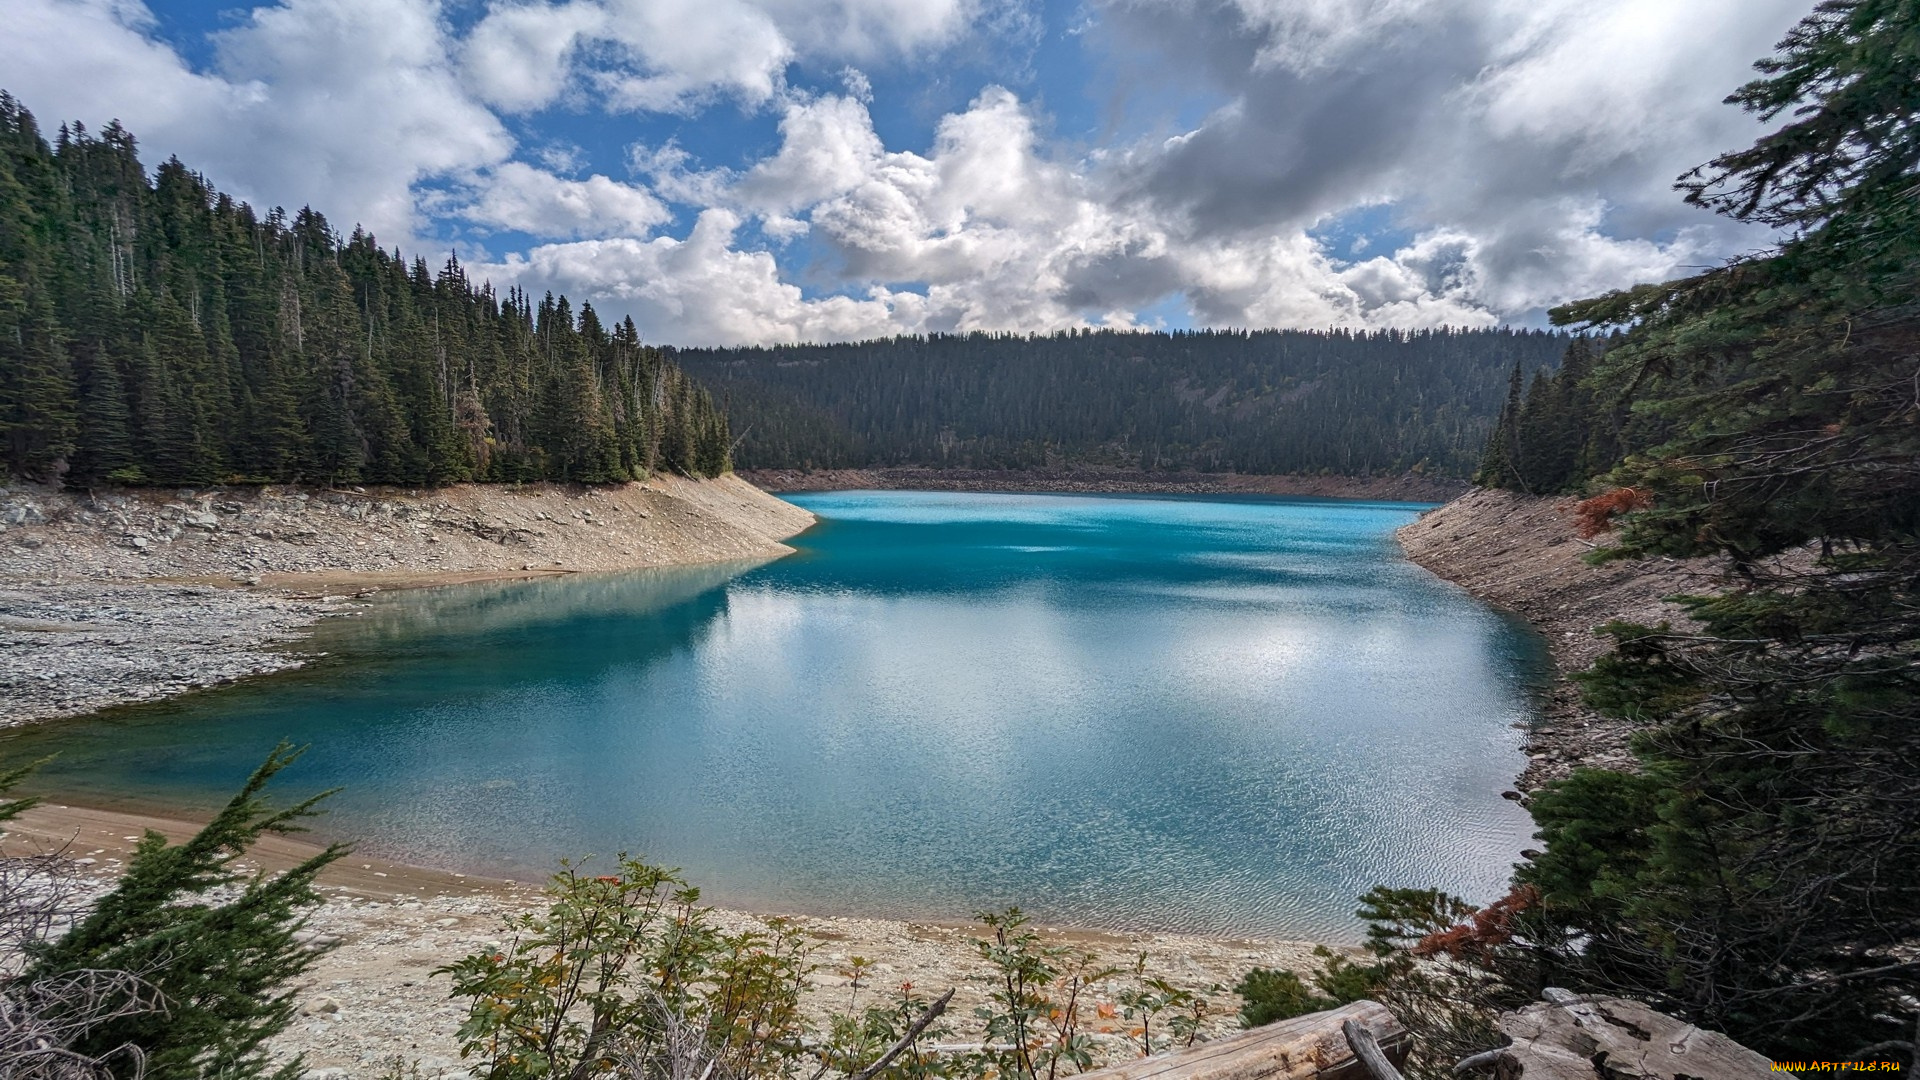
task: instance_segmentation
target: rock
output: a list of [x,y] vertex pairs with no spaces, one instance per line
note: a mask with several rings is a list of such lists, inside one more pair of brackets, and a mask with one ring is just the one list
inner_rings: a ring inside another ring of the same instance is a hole
[[340,1004],[333,998],[324,996],[312,1000],[305,1004],[300,1010],[303,1015],[314,1016],[331,1016],[339,1012]]
[[36,525],[43,524],[46,519],[38,508],[29,502],[11,507],[0,513],[0,522],[13,526]]
[[139,551],[147,551],[152,543],[147,537],[138,535],[131,535],[122,538],[122,545],[128,548]]

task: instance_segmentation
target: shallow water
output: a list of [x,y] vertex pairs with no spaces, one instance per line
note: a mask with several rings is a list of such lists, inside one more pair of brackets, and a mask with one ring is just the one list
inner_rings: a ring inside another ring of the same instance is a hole
[[309,670],[157,706],[47,726],[9,739],[5,755],[61,751],[43,782],[77,798],[198,807],[216,805],[281,736],[314,748],[285,778],[289,793],[343,784],[321,831],[408,860],[533,878],[561,856],[626,851],[683,867],[714,901],[769,909],[953,918],[1014,902],[1057,925],[1352,939],[1354,897],[1375,883],[1440,886],[1477,900],[1493,899],[1530,830],[1523,810],[1499,797],[1523,763],[1513,722],[1527,717],[1544,656],[1532,633],[1403,560],[1390,534],[1420,509],[1403,504],[1271,499],[1141,498],[886,492],[794,496],[823,519],[781,561],[397,593],[319,636],[332,659]]

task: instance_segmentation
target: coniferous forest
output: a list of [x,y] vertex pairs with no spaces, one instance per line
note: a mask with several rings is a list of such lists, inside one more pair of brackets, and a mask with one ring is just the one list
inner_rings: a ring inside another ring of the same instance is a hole
[[742,468],[821,468],[914,465],[990,469],[1090,465],[1179,470],[1366,475],[1415,471],[1462,478],[1471,473],[1498,412],[1510,369],[1550,367],[1568,344],[1564,334],[1533,331],[1444,329],[1411,333],[1289,330],[1152,333],[1080,330],[1043,335],[987,334],[901,338],[844,344],[673,351],[672,357],[728,401]]
[[729,468],[727,422],[706,393],[655,349],[642,345],[631,319],[609,326],[591,308],[472,282],[451,257],[439,270],[384,249],[359,229],[344,239],[315,211],[257,213],[172,159],[147,178],[132,135],[114,123],[98,133],[63,125],[50,144],[27,109],[0,92],[0,441],[10,473],[71,485],[280,482],[434,484],[466,480],[606,482],[640,477],[656,470],[711,477]]

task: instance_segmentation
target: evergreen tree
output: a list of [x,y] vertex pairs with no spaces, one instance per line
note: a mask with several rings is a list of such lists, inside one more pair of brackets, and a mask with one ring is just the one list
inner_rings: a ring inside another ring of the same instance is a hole
[[292,982],[322,955],[322,948],[298,941],[303,911],[321,901],[312,886],[317,873],[347,851],[337,844],[277,875],[241,873],[232,863],[264,835],[297,832],[325,794],[276,810],[262,793],[268,782],[300,755],[282,743],[219,814],[190,840],[174,846],[152,830],[141,840],[117,885],[63,936],[34,948],[23,980],[30,983],[90,969],[136,973],[164,997],[165,1012],[138,1012],[93,1027],[77,1051],[98,1056],[130,1043],[146,1053],[147,1073],[154,1080],[245,1080],[258,1077],[295,1078],[303,1071],[298,1060],[273,1067],[262,1043],[286,1027],[294,1013]]
[[563,296],[535,311],[516,290],[503,302],[450,258],[437,276],[358,229],[344,240],[314,208],[258,216],[173,159],[147,178],[133,136],[115,122],[96,135],[75,122],[49,147],[28,112],[0,93],[0,447],[7,472],[75,484],[322,481],[436,484],[468,479],[615,481],[641,476],[654,467],[663,438],[700,449],[679,457],[678,470],[705,477],[728,469],[726,423],[705,394],[686,395],[681,409],[666,408],[661,392],[683,376],[657,350],[642,346],[630,322],[610,334],[589,306],[576,315]]
[[82,449],[76,456],[69,482],[77,484],[137,482],[141,474],[135,454],[127,396],[114,359],[110,355],[96,354],[81,373],[79,396],[79,444]]
[[1569,342],[1557,372],[1539,368],[1522,396],[1522,374],[1517,366],[1511,377],[1507,400],[1485,447],[1473,480],[1479,485],[1539,494],[1578,491],[1594,473],[1618,461],[1619,455],[1609,416],[1592,389],[1594,356],[1591,340],[1583,335]]
[[1523,403],[1522,393],[1523,379],[1520,365],[1516,363],[1510,376],[1506,398],[1484,449],[1480,463],[1473,477],[1474,482],[1483,486],[1525,490],[1516,466],[1519,454],[1519,436]]
[[1681,281],[1626,290],[1554,312],[1560,322],[1626,329],[1586,382],[1598,397],[1632,404],[1616,435],[1625,454],[1597,484],[1631,488],[1635,498],[1604,558],[1713,557],[1732,567],[1726,592],[1681,599],[1693,627],[1610,626],[1618,647],[1583,679],[1590,703],[1636,723],[1637,775],[1582,769],[1532,802],[1546,847],[1518,875],[1540,893],[1543,917],[1559,929],[1554,967],[1588,989],[1643,998],[1778,1056],[1846,1056],[1906,1044],[1920,973],[1920,778],[1920,428],[1914,422],[1920,351],[1920,101],[1915,0],[1824,0],[1730,100],[1784,126],[1682,179],[1691,202],[1792,230],[1776,250]]
[[65,471],[77,431],[73,378],[63,333],[54,315],[53,293],[59,279],[56,253],[65,207],[54,164],[32,118],[11,96],[0,90],[0,448],[11,472],[43,479],[54,479]]

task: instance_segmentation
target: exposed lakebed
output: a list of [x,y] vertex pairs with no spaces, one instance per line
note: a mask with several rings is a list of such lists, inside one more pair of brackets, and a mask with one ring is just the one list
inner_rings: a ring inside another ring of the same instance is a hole
[[201,808],[217,804],[280,736],[314,747],[287,779],[289,791],[341,785],[323,829],[389,857],[532,878],[563,856],[626,851],[683,867],[713,900],[748,908],[947,918],[1016,902],[1052,924],[1342,940],[1355,937],[1354,898],[1373,883],[1440,886],[1481,901],[1495,897],[1530,829],[1524,811],[1499,796],[1524,762],[1512,722],[1525,718],[1546,657],[1532,633],[1402,559],[1391,534],[1419,511],[1406,504],[1243,498],[1136,498],[847,491],[792,497],[822,519],[783,560],[420,591],[387,597],[314,639],[333,656],[316,667],[170,703],[44,726],[13,736],[7,754],[61,752],[43,782],[78,799]]

